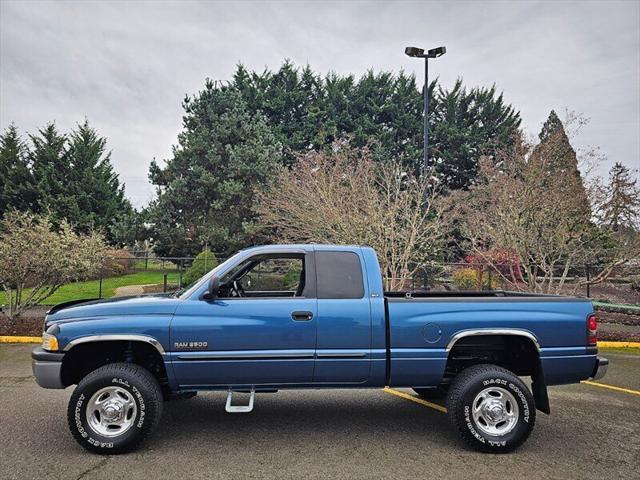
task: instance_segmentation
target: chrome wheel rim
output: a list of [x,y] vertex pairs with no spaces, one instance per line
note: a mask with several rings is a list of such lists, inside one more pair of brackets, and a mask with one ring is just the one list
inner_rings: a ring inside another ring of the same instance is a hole
[[115,386],[108,386],[99,390],[92,396],[87,404],[86,411],[86,417],[89,427],[97,434],[107,437],[115,437],[123,434],[131,428],[135,421],[137,410],[137,405],[132,394],[123,388]]
[[481,391],[475,398],[472,405],[472,413],[474,421],[478,429],[484,433],[493,436],[503,436],[511,432],[516,426],[519,416],[519,408],[515,397],[507,390],[501,387],[493,386]]

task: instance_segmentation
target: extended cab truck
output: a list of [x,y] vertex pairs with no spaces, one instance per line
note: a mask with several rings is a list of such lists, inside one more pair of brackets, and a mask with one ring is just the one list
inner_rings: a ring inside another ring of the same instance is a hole
[[[425,398],[445,393],[449,417],[463,439],[478,450],[493,452],[511,451],[527,439],[535,423],[536,409],[550,413],[546,386],[602,377],[609,361],[597,356],[595,317],[588,299],[503,292],[420,293],[384,292],[380,268],[374,251],[366,246],[282,245],[246,249],[227,260],[179,295],[134,297],[56,305],[45,318],[43,345],[33,350],[33,372],[40,387],[63,388],[77,384],[68,406],[68,422],[75,439],[88,450],[103,453],[123,452],[138,446],[159,421],[164,398],[191,396],[202,390],[228,390],[227,412],[251,411],[255,393],[288,388],[353,388],[410,387]],[[249,406],[233,405],[233,392],[251,392]],[[531,377],[531,389],[518,377]]]

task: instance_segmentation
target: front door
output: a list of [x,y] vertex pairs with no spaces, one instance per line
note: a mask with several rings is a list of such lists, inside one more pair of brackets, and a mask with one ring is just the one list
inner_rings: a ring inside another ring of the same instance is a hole
[[315,274],[310,253],[288,254],[260,254],[244,260],[227,271],[220,280],[220,295],[214,300],[197,299],[186,301],[176,311],[171,327],[172,359],[175,376],[180,388],[296,384],[307,384],[312,382],[316,344],[317,304],[315,297]]

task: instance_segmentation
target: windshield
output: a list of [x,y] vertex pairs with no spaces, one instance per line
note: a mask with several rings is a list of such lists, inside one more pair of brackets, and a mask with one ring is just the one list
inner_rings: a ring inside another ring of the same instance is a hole
[[215,274],[220,271],[225,269],[230,264],[234,263],[238,257],[243,252],[239,252],[234,255],[223,262],[199,279],[193,283],[184,290],[180,292],[178,298],[183,299],[187,298],[195,291],[196,291],[203,282],[207,281],[210,276]]

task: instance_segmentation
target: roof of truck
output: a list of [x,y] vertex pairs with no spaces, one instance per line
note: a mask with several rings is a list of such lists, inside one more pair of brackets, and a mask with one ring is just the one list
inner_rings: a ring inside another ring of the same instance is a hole
[[296,249],[307,250],[311,249],[326,250],[335,250],[356,249],[365,248],[368,246],[356,245],[321,244],[269,244],[265,245],[253,246],[244,249],[241,251],[252,251],[280,249]]

